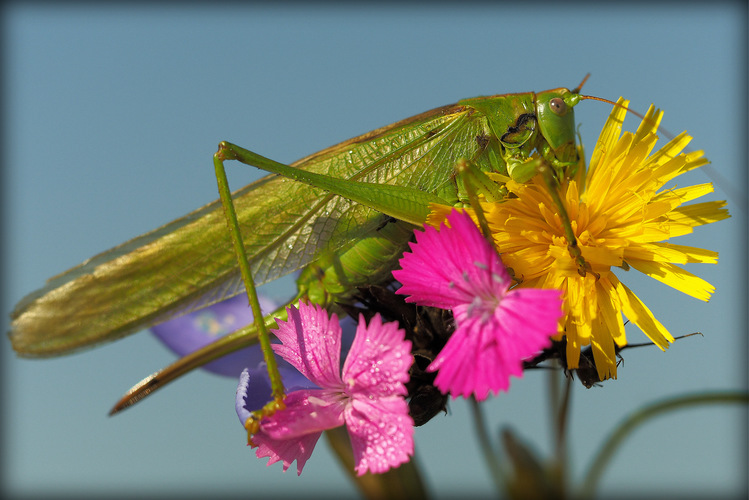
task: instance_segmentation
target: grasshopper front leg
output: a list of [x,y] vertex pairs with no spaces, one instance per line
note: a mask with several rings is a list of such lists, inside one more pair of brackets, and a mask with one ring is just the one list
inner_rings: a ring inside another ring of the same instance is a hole
[[536,158],[529,161],[512,165],[508,164],[508,170],[514,181],[521,182],[526,182],[539,173],[543,178],[561,221],[563,231],[568,244],[567,248],[570,256],[576,262],[579,274],[584,277],[589,271],[599,278],[597,273],[593,272],[590,264],[586,262],[579,247],[576,236],[572,227],[570,218],[560,195],[560,185],[556,171],[544,158]]
[[597,273],[593,272],[589,263],[585,261],[573,230],[569,216],[560,195],[560,188],[559,183],[554,173],[547,163],[541,160],[538,170],[543,177],[553,201],[556,206],[568,244],[567,247],[569,254],[577,264],[580,276],[585,277],[588,272],[592,272],[597,278],[601,278]]

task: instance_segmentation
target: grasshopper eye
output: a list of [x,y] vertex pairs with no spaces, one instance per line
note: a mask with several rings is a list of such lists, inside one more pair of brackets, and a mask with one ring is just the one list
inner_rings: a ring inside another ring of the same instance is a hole
[[564,116],[567,111],[567,106],[565,102],[562,98],[557,97],[549,100],[549,107],[553,113],[560,116]]

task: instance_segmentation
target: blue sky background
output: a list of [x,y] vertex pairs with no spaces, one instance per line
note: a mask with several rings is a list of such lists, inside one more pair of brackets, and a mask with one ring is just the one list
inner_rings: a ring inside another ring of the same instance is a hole
[[[52,276],[101,251],[176,218],[217,197],[211,159],[219,140],[228,140],[286,163],[348,138],[429,109],[467,97],[577,85],[586,73],[593,73],[583,92],[615,100],[623,94],[643,113],[652,101],[666,111],[662,127],[676,134],[687,129],[712,162],[710,174],[720,181],[710,199],[726,199],[733,218],[676,241],[720,251],[720,265],[693,265],[690,269],[718,287],[707,305],[631,271],[622,277],[675,336],[701,330],[705,335],[679,341],[664,353],[653,347],[625,351],[618,379],[589,390],[575,383],[570,434],[572,467],[578,479],[602,439],[621,418],[641,405],[686,392],[746,387],[746,12],[738,3],[650,3],[601,8],[592,3],[500,5],[354,7],[292,4],[277,7],[225,5],[98,7],[92,5],[10,4],[4,8],[4,281],[2,315],[6,318],[14,303]],[[255,458],[233,411],[235,380],[195,372],[114,419],[106,416],[110,406],[135,382],[172,361],[174,356],[145,331],[104,347],[60,359],[20,360],[3,342],[3,483],[6,493],[32,495],[89,492],[129,494],[197,493],[257,495],[335,492],[344,496],[355,491],[322,440],[300,478]],[[638,430],[617,455],[601,486],[604,494],[650,493],[735,494],[746,487],[746,411],[735,407],[714,407],[669,414]],[[424,468],[431,493],[441,499],[460,493],[488,494],[492,487],[478,453],[466,403],[452,401],[449,413],[416,430],[416,453]],[[545,373],[533,372],[514,382],[510,391],[484,404],[493,429],[509,426],[542,454],[551,451]],[[586,148],[590,152],[611,106],[587,100],[575,109]],[[236,188],[261,175],[249,167],[230,165],[230,180]],[[703,171],[678,178],[680,186],[712,180]],[[633,326],[627,332],[631,342],[645,342],[645,336]],[[290,288],[272,287],[266,292],[282,298]]]

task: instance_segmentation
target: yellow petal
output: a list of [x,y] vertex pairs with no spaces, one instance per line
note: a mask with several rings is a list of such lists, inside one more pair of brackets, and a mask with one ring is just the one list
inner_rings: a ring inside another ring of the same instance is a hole
[[566,348],[566,354],[567,368],[571,370],[579,367],[579,360],[581,348],[579,337],[576,326],[569,322],[566,326],[566,335],[567,339]]
[[616,378],[617,364],[617,358],[614,346],[611,337],[606,330],[605,325],[599,318],[593,323],[593,333],[591,341],[591,347],[598,375],[601,381],[611,378]]
[[678,200],[679,204],[682,204],[688,202],[705,195],[713,192],[714,190],[712,183],[705,183],[676,189],[669,189],[662,192],[655,196],[653,200],[656,201],[661,199]]
[[611,283],[615,286],[621,302],[623,312],[627,318],[638,326],[661,350],[665,350],[674,339],[668,331],[653,315],[650,311],[631,290],[620,282],[613,283],[613,279]]
[[655,245],[665,247],[679,251],[687,258],[686,263],[708,263],[713,264],[717,263],[718,256],[718,252],[700,248],[673,244],[669,243],[655,243]]
[[663,116],[663,111],[657,109],[651,104],[636,132],[637,139],[640,140],[649,134],[654,134],[657,130]]
[[715,291],[715,287],[706,281],[679,267],[673,264],[667,263],[658,263],[650,261],[632,259],[627,261],[632,267],[645,274],[681,292],[706,302],[709,301],[711,294]]
[[675,209],[668,215],[672,223],[682,224],[686,224],[692,227],[711,223],[726,219],[730,217],[728,210],[723,208],[727,203],[724,201],[715,201],[689,205]]
[[612,272],[607,276],[602,276],[597,284],[598,290],[598,303],[609,334],[620,347],[626,345],[626,334],[621,312],[621,304],[615,288],[611,280]]
[[687,255],[676,246],[672,246],[656,243],[649,244],[637,245],[632,246],[626,249],[624,253],[625,259],[629,262],[633,260],[661,262],[668,262],[681,264],[685,264],[689,261]]
[[598,167],[614,147],[621,134],[622,125],[626,114],[629,101],[620,97],[617,103],[621,106],[616,106],[605,123],[595,147],[590,161],[589,172],[589,177],[592,176]]
[[429,208],[430,208],[430,212],[427,218],[426,224],[436,228],[439,228],[442,223],[451,212],[453,207],[448,206],[435,203],[430,203]]
[[[648,167],[652,168],[656,165],[664,165],[674,159],[679,158],[679,155],[692,139],[686,132],[683,132],[671,140],[657,151],[649,160]],[[686,155],[682,155],[682,161],[686,161]]]
[[708,160],[702,156],[703,152],[699,151],[686,154],[682,154],[676,157],[672,160],[660,166],[655,167],[653,171],[654,175],[658,180],[660,186],[662,186],[667,182],[684,173],[699,167],[709,164]]

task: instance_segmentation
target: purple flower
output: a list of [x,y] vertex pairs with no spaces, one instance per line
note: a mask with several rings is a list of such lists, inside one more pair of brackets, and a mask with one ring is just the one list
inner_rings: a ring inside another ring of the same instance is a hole
[[479,400],[485,399],[491,391],[495,394],[508,388],[510,375],[522,376],[522,361],[551,344],[550,337],[557,333],[562,304],[560,290],[522,289],[509,290],[512,281],[497,252],[484,238],[467,213],[454,211],[447,218],[449,227],[442,223],[439,231],[427,225],[424,232],[416,232],[416,243],[411,243],[411,253],[405,253],[400,263],[402,269],[393,272],[393,276],[404,285],[396,293],[410,295],[405,301],[452,310],[457,328],[439,354],[429,366],[428,371],[439,371],[433,384],[444,393],[466,397],[473,395]]
[[[225,335],[233,332],[253,322],[253,315],[246,295],[241,294],[205,308],[173,319],[155,326],[150,329],[166,346],[180,356],[189,354]],[[245,367],[257,365],[263,361],[262,353],[256,345],[235,352],[207,364],[203,368],[217,374],[235,378]],[[270,300],[260,297],[259,299],[262,311],[266,313],[273,310],[278,306]]]
[[[225,335],[252,323],[253,315],[246,295],[241,294],[205,308],[176,318],[151,328],[152,332],[168,347],[180,356],[185,356]],[[248,392],[250,398],[246,403],[254,409],[260,408],[271,399],[271,390],[265,362],[259,344],[236,351],[204,365],[203,368],[214,373],[235,378],[246,368],[252,375],[252,386]],[[280,370],[285,386],[298,388],[310,386],[310,382],[293,367],[282,360],[278,360]],[[273,301],[259,296],[261,309],[265,314],[276,309],[276,305]]]
[[[359,476],[367,472],[382,473],[407,461],[413,453],[413,426],[404,397],[407,393],[405,385],[412,360],[409,341],[404,340],[405,332],[394,323],[383,324],[379,314],[374,316],[368,326],[360,316],[355,338],[342,369],[340,368],[341,328],[336,314],[330,316],[322,307],[300,303],[298,308],[288,307],[288,322],[279,321],[279,328],[274,331],[283,344],[272,346],[276,352],[320,388],[289,392],[285,400],[286,408],[261,421],[260,430],[251,437],[259,458],[269,457],[268,465],[282,460],[284,472],[295,459],[299,475],[323,430],[346,425],[352,444],[356,470]],[[246,370],[240,378],[237,394],[237,413],[243,425],[250,416],[250,409],[243,403],[252,376]]]

